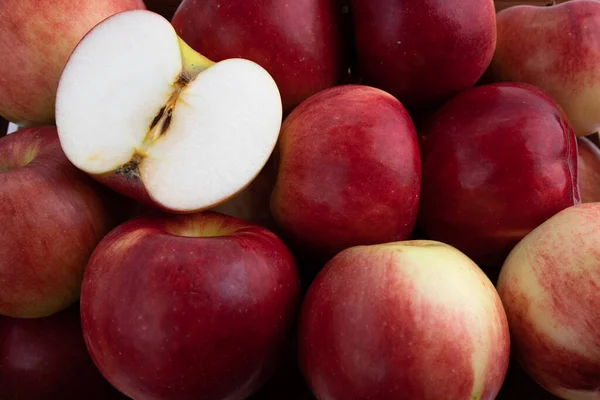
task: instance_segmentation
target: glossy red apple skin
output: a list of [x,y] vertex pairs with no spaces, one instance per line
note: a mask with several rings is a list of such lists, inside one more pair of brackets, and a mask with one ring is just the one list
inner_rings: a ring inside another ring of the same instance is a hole
[[423,179],[418,224],[427,237],[455,246],[483,267],[499,268],[511,249],[530,231],[561,210],[580,202],[577,173],[577,153],[576,138],[562,111],[546,93],[529,85],[505,83],[480,86],[464,92],[451,100],[435,113],[420,140],[423,171]]
[[159,398],[204,399],[246,398],[258,389],[274,372],[296,316],[300,295],[299,275],[291,254],[280,239],[266,229],[239,219],[216,213],[206,213],[182,216],[159,216],[134,219],[116,228],[97,247],[86,269],[81,299],[83,332],[89,351],[102,373],[114,386],[127,395],[138,400]]
[[177,8],[181,4],[182,0],[144,0],[145,3],[148,10],[155,12],[161,15],[167,19],[171,20]]
[[578,171],[579,185],[582,203],[596,202],[600,202],[600,149],[591,140],[586,137],[580,137],[577,139],[578,145]]
[[0,139],[0,218],[2,225],[0,232],[0,314],[15,317],[38,317],[47,316],[65,308],[77,301],[84,269],[89,257],[97,244],[121,219],[120,204],[114,194],[101,186],[71,164],[62,151],[55,126],[24,129]]
[[415,226],[419,199],[421,174],[418,144],[415,128],[409,115],[401,103],[387,93],[375,88],[358,85],[345,85],[324,90],[301,104],[285,120],[280,134],[278,178],[271,199],[271,207],[275,220],[294,246],[320,257],[327,258],[352,245],[371,244],[407,239]]
[[496,25],[494,4],[492,0],[351,0],[356,46],[357,67],[366,84],[375,86],[389,92],[396,97],[412,111],[431,107],[457,93],[474,85],[486,70],[493,56],[496,42]]
[[497,48],[486,77],[492,81],[523,82],[531,84],[546,90],[564,109],[577,136],[585,136],[598,131],[600,127],[600,73],[597,67],[600,62],[600,2],[593,0],[572,0],[551,6],[534,6],[530,5],[511,7],[498,13],[497,20],[498,31]]
[[0,397],[4,400],[30,399],[93,400],[126,399],[104,379],[94,364],[87,351],[81,330],[78,304],[67,309],[46,318],[27,319],[0,317]]
[[171,21],[179,36],[194,49],[215,62],[230,58],[242,57],[258,63],[272,75],[281,93],[284,111],[288,112],[305,99],[321,90],[339,83],[344,79],[349,66],[347,38],[352,36],[344,28],[343,16],[339,0],[305,0],[299,1],[277,0],[250,0],[225,2],[217,0],[184,0]]
[[321,271],[307,292],[302,306],[299,331],[299,358],[300,366],[314,394],[321,400],[371,399],[386,400],[459,400],[470,399],[493,400],[501,387],[509,361],[510,341],[507,321],[499,297],[490,281],[474,263],[457,250],[441,243],[429,241],[408,241],[368,246],[358,246],[339,252]]

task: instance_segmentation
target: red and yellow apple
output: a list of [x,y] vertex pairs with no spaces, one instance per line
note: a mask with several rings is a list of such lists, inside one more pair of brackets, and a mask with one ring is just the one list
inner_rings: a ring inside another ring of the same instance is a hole
[[348,52],[350,32],[346,32],[340,0],[304,0],[300,1],[278,0],[250,0],[225,2],[217,0],[184,0],[171,21],[178,35],[194,49],[214,61],[240,57],[256,62],[263,67],[272,75],[280,89],[285,114],[310,96],[345,79],[349,65]]
[[142,217],[122,224],[105,237],[95,250],[86,269],[81,298],[83,332],[90,353],[102,373],[117,389],[133,399],[244,399],[258,390],[275,371],[295,320],[300,298],[299,274],[291,254],[279,238],[266,229],[239,219],[217,213],[207,212],[189,215]]
[[294,246],[327,259],[347,247],[407,239],[411,234],[415,224],[419,199],[421,171],[419,152],[415,128],[409,115],[401,103],[389,94],[376,88],[358,85],[345,85],[327,89],[311,97],[295,109],[285,120],[280,134],[278,172],[277,181],[271,199],[271,208],[276,222],[289,237]]
[[600,203],[588,203],[570,207],[558,213],[531,232],[513,249],[502,268],[497,286],[507,314],[512,337],[514,355],[528,374],[544,388],[563,399],[575,400],[600,399],[600,333],[597,328],[600,324],[600,254],[597,249],[600,238]]
[[40,125],[54,122],[56,89],[63,69],[72,51],[88,31],[105,18],[122,11],[145,8],[143,0],[104,0],[82,1],[60,0],[2,0],[0,4],[0,54],[4,55],[0,68],[0,116],[21,125]]
[[565,111],[572,126],[578,136],[583,136],[599,131],[600,125],[600,72],[597,66],[600,62],[600,2],[593,0],[572,0],[555,5],[537,6],[527,5],[511,7],[499,12],[497,16],[497,24],[498,34],[496,51],[486,78],[496,81],[521,82],[529,83],[544,89],[554,97]]
[[375,86],[389,92],[399,99],[411,112],[432,107],[451,96],[474,85],[487,69],[492,58],[496,43],[496,20],[493,0],[404,0],[350,0],[354,24],[358,73],[366,84]]
[[507,320],[499,297],[493,285],[477,265],[458,250],[442,243],[430,241],[408,241],[375,245],[354,247],[343,251],[330,260],[309,288],[302,307],[299,331],[299,352],[300,366],[314,394],[321,400],[372,399],[383,400],[457,400],[472,399],[493,400],[501,387],[509,363],[510,341]]
[[586,137],[580,137],[577,139],[578,145],[578,175],[581,198],[582,203],[595,202],[600,202],[600,148],[589,139]]
[[116,400],[125,398],[104,379],[94,364],[88,352],[82,335],[79,311],[78,304],[48,317],[28,319],[24,318],[13,318],[0,316],[0,397],[4,400],[58,399],[63,400]]
[[446,103],[435,113],[421,132],[421,151],[423,174],[418,224],[427,237],[453,245],[490,272],[498,270],[511,249],[529,232],[561,210],[580,202],[577,174],[577,151],[576,138],[563,112],[545,92],[530,85],[518,83],[501,83],[481,86],[467,90]]
[[119,222],[121,212],[113,194],[73,166],[67,159],[62,151],[55,127],[25,128],[0,139],[0,218],[2,225],[0,232],[0,314],[15,317],[38,317],[47,316],[65,308],[76,302],[79,297],[83,270],[93,250],[103,236]]

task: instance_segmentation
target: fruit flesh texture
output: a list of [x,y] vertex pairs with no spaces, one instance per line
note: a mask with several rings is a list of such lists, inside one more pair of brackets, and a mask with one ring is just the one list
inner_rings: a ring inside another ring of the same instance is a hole
[[[213,207],[243,189],[260,171],[274,147],[281,122],[281,101],[276,85],[266,71],[256,64],[242,59],[226,60],[216,64],[195,52],[177,37],[171,25],[161,17],[146,10],[116,15],[96,27],[80,44],[69,61],[61,79],[57,101],[57,122],[62,144],[69,159],[79,168],[97,177],[101,181],[126,195],[135,196],[173,212],[191,212]],[[103,66],[101,73],[111,77],[111,85],[88,79],[88,63]],[[134,78],[130,75],[129,64],[138,59],[150,64]],[[107,108],[107,102],[116,87],[125,92]],[[123,41],[115,36],[119,31],[127,34],[132,40]]]
[[355,399],[475,399],[493,399],[500,389],[507,368],[509,355],[509,335],[507,321],[499,298],[491,282],[475,264],[460,252],[444,244],[428,241],[411,241],[380,245],[355,247],[341,252],[328,263],[313,283],[304,300],[300,322],[299,351],[300,365],[317,398],[330,400]]
[[93,27],[105,18],[122,11],[146,8],[142,0],[109,0],[77,1],[57,0],[49,2],[42,0],[5,0],[0,3],[0,35],[3,39],[0,43],[0,54],[6,55],[0,65],[0,94],[0,115],[9,120],[22,125],[36,125],[49,124],[54,121],[54,109],[57,85],[63,69],[72,51],[83,36]]
[[464,92],[447,103],[438,111],[422,134],[420,143],[423,166],[423,179],[418,224],[429,238],[453,245],[484,267],[499,268],[510,251],[526,234],[560,210],[580,202],[577,174],[577,149],[575,136],[564,114],[547,94],[529,85],[508,83],[481,86]]

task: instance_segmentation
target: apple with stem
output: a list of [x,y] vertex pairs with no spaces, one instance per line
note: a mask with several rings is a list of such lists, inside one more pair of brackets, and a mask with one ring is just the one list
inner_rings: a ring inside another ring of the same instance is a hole
[[263,66],[274,78],[281,92],[284,110],[286,114],[305,99],[326,88],[343,82],[350,64],[349,56],[351,31],[346,23],[343,5],[340,0],[303,0],[299,1],[279,0],[250,0],[225,2],[218,0],[184,0],[171,21],[179,36],[193,48],[214,61],[237,57],[249,59]]
[[407,241],[349,248],[336,255],[319,274],[309,289],[302,306],[299,331],[299,359],[302,370],[316,398],[326,400],[366,399],[391,400],[457,400],[472,399],[493,400],[502,385],[509,361],[510,341],[507,321],[499,296],[491,282],[472,260],[451,246],[435,241]]
[[340,251],[353,245],[370,244],[407,239],[411,234],[417,218],[421,178],[420,159],[416,131],[408,112],[398,100],[382,90],[360,85],[345,85],[327,89],[309,98],[294,110],[285,120],[281,130],[279,147],[278,176],[271,199],[271,208],[276,222],[289,238],[292,247],[297,248],[323,259],[328,259]]
[[572,400],[597,399],[600,395],[600,333],[596,328],[600,323],[600,292],[600,254],[596,246],[600,240],[600,203],[586,203],[570,207],[556,214],[527,235],[513,250],[502,267],[497,287],[507,314],[513,342],[513,354],[527,373],[544,388],[560,398]]
[[499,12],[497,16],[497,27],[498,31],[497,48],[486,78],[495,81],[523,82],[532,84],[545,90],[554,97],[565,111],[572,126],[578,136],[584,136],[596,132],[600,127],[600,73],[597,66],[600,61],[600,2],[593,0],[572,0],[556,5],[552,2],[545,6],[526,5],[511,7]]
[[521,83],[499,83],[472,88],[453,98],[436,111],[421,132],[421,152],[423,173],[418,225],[426,237],[453,245],[491,273],[499,269],[511,249],[530,231],[561,210],[580,202],[577,172],[577,152],[576,137],[563,112],[553,99],[540,89]]
[[357,69],[365,84],[374,86],[389,92],[397,98],[412,112],[437,107],[439,103],[475,84],[487,69],[492,58],[496,43],[496,20],[493,0],[350,0],[354,24]]
[[102,186],[74,167],[67,159],[62,151],[55,127],[26,128],[0,139],[0,218],[2,225],[0,232],[0,314],[15,317],[43,317],[57,312],[76,302],[79,297],[83,271],[90,255],[102,237],[121,220],[121,204],[112,192]]
[[108,17],[122,11],[145,8],[143,0],[104,0],[82,1],[60,0],[2,0],[0,4],[0,54],[4,54],[0,66],[0,116],[20,125],[41,125],[54,123],[55,113],[55,99],[58,82],[64,67],[72,51],[85,34],[98,23]]
[[276,235],[264,228],[233,217],[211,212],[197,214],[144,217],[131,220],[119,226],[105,237],[95,250],[86,269],[81,297],[82,321],[84,336],[92,357],[102,373],[114,386],[129,397],[137,399],[243,399],[257,391],[276,370],[295,321],[301,293],[298,271],[291,253]]
[[0,394],[3,400],[43,399],[79,400],[84,399],[95,400],[123,399],[127,398],[121,394],[104,379],[94,364],[87,350],[82,334],[78,303],[69,308],[48,317],[30,319],[20,318],[0,317]]
[[[120,13],[105,20],[90,31],[75,49],[66,66],[58,87],[56,107],[56,121],[62,146],[68,158],[74,165],[120,193],[174,213],[189,213],[214,207],[240,192],[257,176],[268,160],[277,142],[282,116],[281,100],[277,86],[270,75],[256,63],[242,59],[230,59],[214,63],[189,48],[177,35],[168,21],[156,13],[138,10]],[[140,65],[132,71],[132,65]]]

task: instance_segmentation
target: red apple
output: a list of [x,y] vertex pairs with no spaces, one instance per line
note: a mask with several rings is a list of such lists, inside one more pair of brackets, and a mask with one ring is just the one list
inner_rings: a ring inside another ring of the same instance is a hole
[[321,90],[339,83],[345,77],[349,64],[346,53],[348,32],[344,32],[343,16],[339,0],[303,0],[299,1],[279,0],[252,0],[223,2],[218,0],[184,0],[171,21],[179,36],[195,50],[214,61],[238,57],[249,59],[263,66],[274,78],[280,90],[283,102],[284,111],[288,112],[305,99]]
[[390,95],[378,89],[359,85],[346,85],[327,89],[311,97],[294,110],[285,120],[280,134],[278,178],[272,195],[271,206],[275,220],[291,239],[294,245],[327,259],[349,246],[407,239],[411,234],[416,220],[420,187],[420,160],[416,132],[411,118],[401,103]]
[[594,202],[600,202],[600,149],[590,140],[586,137],[580,137],[577,139],[578,145],[578,171],[579,185],[581,196],[581,200],[583,203]]
[[69,162],[62,151],[55,126],[24,129],[0,139],[0,218],[2,225],[0,232],[0,314],[16,317],[38,317],[47,316],[65,308],[77,301],[84,269],[90,255],[100,240],[118,221],[120,212],[111,194]]
[[358,68],[364,79],[364,83],[378,87],[391,93],[411,110],[430,107],[475,84],[486,70],[493,56],[496,42],[496,25],[494,4],[492,0],[351,0],[355,31]]
[[572,400],[596,399],[600,397],[600,312],[600,254],[597,247],[600,237],[600,203],[588,203],[570,207],[558,213],[531,232],[512,251],[503,266],[497,286],[507,314],[513,342],[513,354],[530,376],[542,386],[560,398]]
[[0,317],[0,397],[4,400],[28,399],[93,400],[121,399],[125,398],[105,380],[95,366],[87,351],[82,335],[78,304],[46,318],[28,319]]
[[488,74],[490,79],[497,81],[515,81],[529,83],[544,89],[554,97],[565,111],[577,135],[584,136],[597,131],[600,127],[600,73],[597,66],[600,61],[600,2],[593,0],[573,0],[561,4],[550,6],[519,6],[506,9],[499,12],[497,17],[498,37],[497,49]]
[[511,249],[529,232],[559,211],[580,201],[577,177],[577,153],[576,138],[562,111],[549,96],[539,89],[523,84],[491,84],[470,89],[452,99],[436,112],[422,134],[421,149],[423,168],[423,179],[418,223],[427,237],[453,245],[462,251],[480,265],[498,269]]
[[0,68],[0,116],[18,124],[29,125],[49,124],[54,121],[56,90],[61,73],[68,59],[76,45],[91,28],[104,19],[114,14],[127,10],[146,8],[142,0],[103,0],[83,1],[61,0],[1,0],[0,5],[0,54],[4,55]]
[[299,332],[299,350],[300,366],[314,394],[321,400],[370,399],[385,400],[435,400],[494,399],[503,382],[509,360],[510,342],[507,321],[500,299],[493,285],[481,270],[462,253],[445,244],[431,241],[408,241],[350,248],[336,255],[324,268],[309,289],[302,307]]
[[202,214],[140,218],[129,221],[113,230],[97,247],[86,269],[81,298],[83,332],[91,355],[105,377],[124,394],[136,399],[242,399],[252,394],[273,374],[295,318],[300,296],[299,275],[291,254],[279,238],[266,229],[239,219],[212,212]]
[[167,19],[170,20],[173,16],[178,6],[181,4],[182,0],[145,0],[145,3],[148,9],[149,10],[158,13]]

